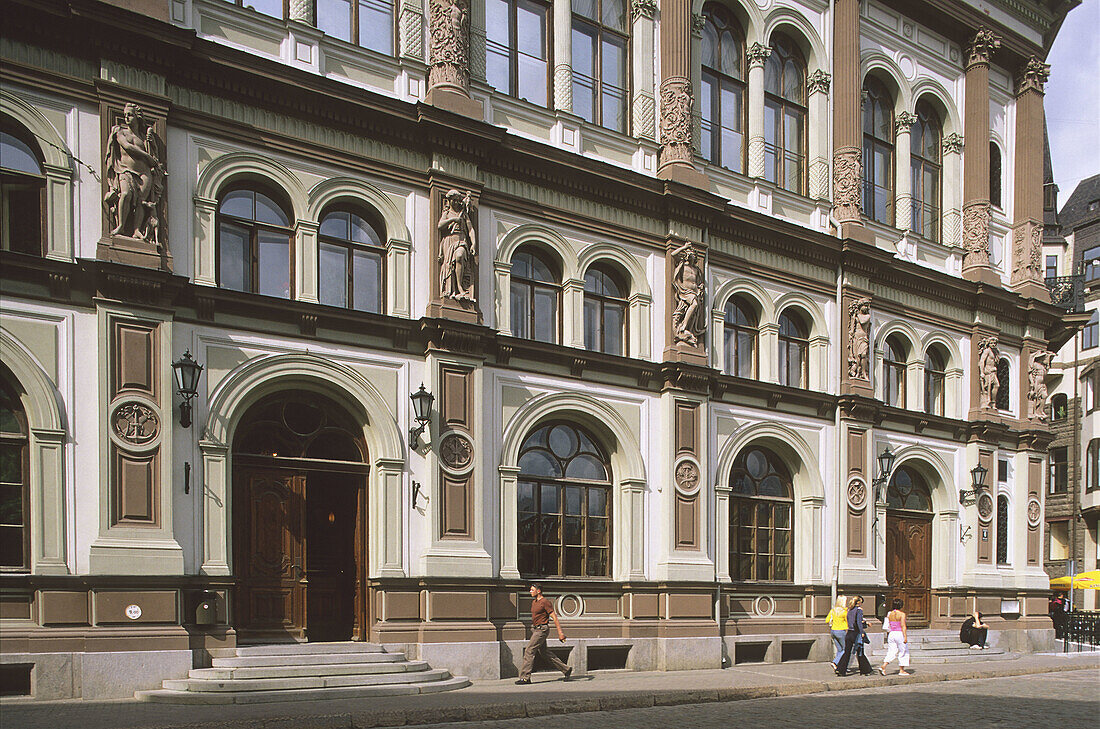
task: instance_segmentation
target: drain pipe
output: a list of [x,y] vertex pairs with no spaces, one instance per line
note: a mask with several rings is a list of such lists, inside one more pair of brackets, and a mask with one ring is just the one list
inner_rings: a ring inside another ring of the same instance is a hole
[[[833,577],[831,587],[831,606],[835,605],[839,594],[839,576],[842,545],[843,513],[840,502],[842,468],[841,464],[842,442],[840,431],[840,410],[838,406],[834,411],[834,437],[837,445],[834,461],[834,482],[836,486],[837,501],[835,507],[837,514]],[[836,302],[838,339],[842,337],[842,266],[838,264],[836,275]],[[840,229],[839,224],[830,212],[829,219],[830,224],[834,226],[838,236]]]

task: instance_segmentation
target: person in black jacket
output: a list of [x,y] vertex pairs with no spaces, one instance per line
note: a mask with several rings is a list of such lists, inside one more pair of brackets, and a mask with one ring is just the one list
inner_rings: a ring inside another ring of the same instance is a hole
[[848,622],[848,629],[845,638],[845,645],[844,652],[841,656],[835,669],[835,673],[840,676],[846,675],[848,666],[852,653],[856,653],[861,675],[868,675],[872,673],[872,668],[864,653],[864,646],[867,641],[865,632],[866,624],[862,608],[863,598],[857,595],[850,600],[847,618]]
[[985,649],[987,637],[988,625],[983,622],[981,613],[976,610],[963,622],[960,631],[960,641],[967,644],[971,648]]

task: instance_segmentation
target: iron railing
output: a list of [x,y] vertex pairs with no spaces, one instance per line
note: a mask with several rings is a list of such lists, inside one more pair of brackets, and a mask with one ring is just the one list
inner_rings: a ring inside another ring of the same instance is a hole
[[1080,274],[1066,276],[1048,277],[1044,281],[1050,293],[1051,303],[1062,308],[1068,312],[1084,312],[1084,276]]
[[1064,652],[1074,651],[1093,650],[1100,646],[1100,612],[1094,611],[1074,611],[1066,614],[1062,630],[1063,648]]

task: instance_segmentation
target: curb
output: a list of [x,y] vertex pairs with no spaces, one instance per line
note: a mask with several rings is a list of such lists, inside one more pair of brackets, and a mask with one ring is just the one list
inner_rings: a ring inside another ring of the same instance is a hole
[[1100,665],[1094,661],[1086,665],[1073,665],[1030,667],[1010,667],[945,674],[914,674],[906,677],[896,676],[853,677],[824,681],[808,681],[770,686],[618,693],[610,696],[554,700],[520,701],[469,706],[433,707],[326,715],[230,720],[206,723],[160,725],[149,729],[375,729],[393,727],[538,717],[543,716],[666,706],[739,701],[766,698],[794,696],[888,686],[1009,677],[1094,669]]

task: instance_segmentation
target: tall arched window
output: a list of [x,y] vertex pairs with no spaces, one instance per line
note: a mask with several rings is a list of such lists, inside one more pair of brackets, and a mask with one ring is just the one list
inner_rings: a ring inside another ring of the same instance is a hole
[[942,185],[941,144],[942,129],[939,116],[927,101],[922,99],[916,106],[917,122],[912,126],[911,139],[912,216],[911,230],[929,240],[938,241],[940,236],[940,220]]
[[573,0],[572,49],[573,89],[573,112],[587,121],[624,133],[628,131],[628,14],[626,0]]
[[744,131],[747,126],[747,108],[745,102],[745,46],[742,32],[726,8],[716,3],[709,3],[703,8],[704,24],[701,44],[702,70],[699,109],[701,117],[701,155],[710,162],[739,173],[745,173],[746,145]]
[[805,64],[796,46],[786,37],[778,34],[773,37],[770,55],[765,64],[765,178],[783,188],[804,195],[806,133]]
[[863,147],[862,151],[863,167],[863,210],[870,218],[889,225],[894,225],[895,212],[894,201],[895,161],[893,101],[884,84],[874,76],[867,76],[862,89],[866,99],[862,106]]
[[728,374],[746,378],[755,379],[757,375],[757,352],[758,320],[754,309],[745,301],[738,297],[731,297],[725,306],[724,327],[724,338],[725,356],[724,371]]
[[319,303],[378,313],[382,311],[384,237],[380,232],[385,228],[365,211],[356,212],[352,209],[333,209],[322,214],[319,232]]
[[997,377],[999,386],[996,397],[996,409],[1006,411],[1010,410],[1011,372],[1011,367],[1008,359],[1003,357],[997,363]]
[[607,456],[588,433],[572,424],[561,422],[542,426],[528,436],[520,451],[518,492],[518,569],[523,575],[550,577],[609,577],[611,568],[610,559],[611,473]]
[[285,298],[290,298],[292,243],[292,220],[285,207],[264,191],[250,188],[237,188],[223,194],[218,209],[218,283],[223,288]]
[[996,526],[997,564],[1008,564],[1009,560],[1009,501],[1006,495],[1001,494],[997,496],[997,521]]
[[5,379],[0,379],[0,571],[27,571],[30,566],[29,533],[29,496],[28,427],[23,407],[15,390]]
[[625,327],[628,291],[619,274],[606,265],[597,264],[589,268],[585,274],[584,293],[584,340],[586,350],[622,355],[626,352],[626,331]]
[[0,117],[0,216],[0,249],[10,251],[35,255],[42,255],[44,247],[46,204],[46,189],[41,152],[32,135],[22,127],[6,117]]
[[905,347],[895,335],[886,339],[883,360],[883,396],[885,404],[904,409],[906,402],[906,363],[907,355]]
[[[395,19],[393,0],[317,0],[316,5],[317,27],[328,35],[388,55],[394,55]],[[247,0],[247,4],[252,4],[252,0]]]
[[529,247],[525,247],[517,251],[512,260],[511,273],[510,308],[512,334],[517,337],[555,343],[559,342],[559,325],[560,279],[555,269],[539,250]]
[[896,468],[887,489],[886,504],[888,509],[896,509],[925,512],[932,512],[932,507],[930,491],[923,477],[911,467],[902,465]]
[[488,83],[501,92],[544,107],[548,105],[549,69],[549,37],[548,28],[549,6],[545,3],[532,0],[486,0],[486,76]]
[[996,143],[991,141],[989,145],[989,189],[990,201],[992,205],[999,208],[1002,207],[1002,159],[1000,150]]
[[925,364],[925,412],[943,417],[945,409],[945,359],[933,346],[926,351]]
[[808,329],[800,315],[789,310],[782,313],[779,318],[779,373],[780,383],[792,387],[806,388],[808,384]]
[[1054,421],[1060,421],[1068,419],[1068,395],[1063,393],[1052,395],[1051,402],[1051,419]]
[[737,456],[731,474],[729,557],[730,575],[735,580],[776,581],[789,581],[793,579],[792,559],[793,555],[792,518],[793,498],[792,481],[789,470],[773,451],[751,445]]

